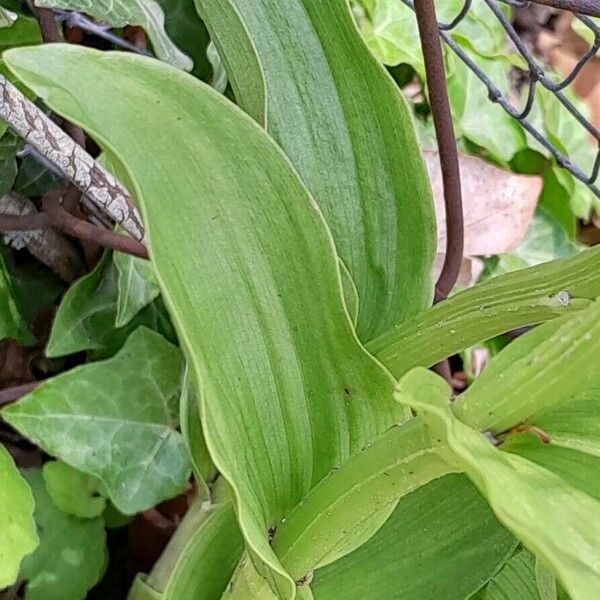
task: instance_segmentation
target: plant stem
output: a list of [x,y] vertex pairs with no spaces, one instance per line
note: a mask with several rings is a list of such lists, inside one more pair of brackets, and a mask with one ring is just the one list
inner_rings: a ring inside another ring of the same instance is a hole
[[424,57],[429,96],[438,145],[444,192],[447,233],[446,252],[443,267],[436,285],[436,302],[444,299],[449,295],[458,277],[464,249],[464,231],[460,174],[458,157],[446,84],[442,53],[434,2],[433,0],[417,0],[414,5]]

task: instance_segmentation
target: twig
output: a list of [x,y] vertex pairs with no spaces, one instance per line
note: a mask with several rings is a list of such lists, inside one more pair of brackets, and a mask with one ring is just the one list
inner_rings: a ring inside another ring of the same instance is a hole
[[82,240],[89,240],[101,246],[133,255],[141,258],[148,259],[148,252],[144,245],[128,236],[120,235],[77,218],[72,215],[63,208],[60,203],[59,194],[52,191],[43,197],[43,211],[55,228],[62,232]]
[[26,247],[30,253],[60,276],[63,280],[69,283],[80,277],[84,271],[84,266],[79,254],[69,241],[52,229],[46,215],[38,213],[33,203],[26,198],[19,196],[15,192],[4,195],[0,200],[0,231],[12,231],[17,233],[9,233],[4,235],[5,242],[18,249]]
[[594,17],[600,17],[600,3],[596,0],[530,0],[534,3],[559,9]]
[[111,32],[109,26],[96,23],[78,12],[64,11],[55,11],[58,18],[66,23],[68,27],[76,27],[88,33],[110,42],[117,46],[145,56],[153,56],[146,48],[141,48],[118,36]]
[[58,29],[53,11],[46,8],[40,8],[32,4],[32,9],[37,19],[41,29],[42,39],[45,43],[53,43],[61,41],[59,29]]
[[446,251],[444,263],[436,285],[436,301],[445,299],[451,291],[458,277],[463,256],[464,240],[464,232],[460,175],[458,156],[446,84],[442,52],[439,36],[434,0],[417,0],[414,5],[424,57],[431,107],[438,144],[439,156],[443,182],[447,232]]
[[34,104],[28,100],[4,77],[0,75],[0,119],[6,122],[13,131],[31,145],[37,152],[62,173],[66,180],[72,183],[96,205],[105,212],[126,231],[141,243],[144,238],[144,231],[140,218],[128,192],[118,180],[102,167],[82,148],[78,145]]
[[0,390],[0,407],[18,400],[31,392],[40,385],[44,381],[35,381],[33,382],[24,384]]
[[[49,192],[43,199],[43,212],[34,214],[31,210],[19,216],[13,212],[6,215],[8,209],[4,208],[5,215],[0,215],[0,231],[33,232],[32,236],[15,236],[7,241],[15,246],[14,237],[24,240],[20,247],[24,247],[31,241],[39,238],[43,230],[54,228],[66,234],[79,239],[92,241],[98,245],[109,248],[143,258],[148,260],[148,252],[143,244],[127,236],[117,234],[109,230],[91,224],[68,213],[60,204],[60,194],[56,192]],[[5,205],[8,198],[15,199],[15,193],[4,197],[1,202]],[[27,200],[21,198],[22,203]]]

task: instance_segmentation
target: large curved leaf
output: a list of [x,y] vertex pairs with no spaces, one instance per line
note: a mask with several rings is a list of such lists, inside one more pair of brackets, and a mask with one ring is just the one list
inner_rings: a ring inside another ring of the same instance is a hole
[[[282,520],[329,471],[407,414],[392,402],[392,378],[360,346],[343,302],[339,269],[332,240],[318,209],[281,151],[255,122],[207,86],[159,62],[119,53],[106,53],[55,44],[40,51],[32,48],[5,54],[12,68],[56,110],[85,127],[127,167],[147,226],[151,254],[159,284],[177,328],[201,396],[202,415],[207,444],[219,469],[233,485],[241,530],[271,583],[284,596],[294,595],[295,587],[280,565],[268,541],[268,529]],[[118,103],[97,96],[98,85],[118,96]]]
[[220,51],[239,104],[265,127],[287,154],[318,203],[332,231],[340,257],[345,262],[358,290],[360,302],[357,330],[360,340],[366,341],[420,312],[431,303],[432,288],[430,279],[435,243],[435,233],[432,200],[424,164],[419,152],[410,112],[398,88],[362,42],[345,0],[195,0]]

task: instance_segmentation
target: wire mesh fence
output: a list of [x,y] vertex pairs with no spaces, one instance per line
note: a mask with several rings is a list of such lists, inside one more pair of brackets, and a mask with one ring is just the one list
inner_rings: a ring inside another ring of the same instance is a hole
[[[560,81],[555,81],[529,49],[501,8],[500,3],[518,7],[527,6],[529,2],[518,0],[477,0],[484,2],[496,17],[527,66],[527,91],[524,107],[517,107],[494,83],[469,55],[452,37],[452,32],[467,16],[472,7],[473,0],[465,0],[462,9],[450,22],[438,24],[439,34],[442,40],[473,73],[487,89],[490,101],[498,104],[513,118],[542,146],[554,157],[558,165],[570,172],[575,178],[586,185],[600,199],[600,189],[598,178],[600,167],[600,131],[577,108],[565,94],[565,90],[575,79],[587,63],[593,59],[600,49],[600,26],[591,18],[582,14],[573,13],[575,18],[591,31],[593,38],[591,46],[577,63],[569,74]],[[592,137],[598,148],[591,171],[587,172],[547,138],[528,118],[534,105],[537,90],[539,85],[551,92],[561,104]],[[414,0],[401,0],[405,5],[414,10]]]

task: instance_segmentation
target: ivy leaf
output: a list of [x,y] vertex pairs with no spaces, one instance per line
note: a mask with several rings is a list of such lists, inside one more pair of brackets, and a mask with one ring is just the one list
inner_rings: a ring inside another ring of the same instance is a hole
[[63,356],[85,350],[95,350],[101,357],[113,354],[121,347],[131,332],[141,324],[157,329],[157,310],[152,306],[148,306],[128,322],[126,327],[115,328],[118,312],[119,295],[118,288],[119,272],[110,257],[110,253],[106,253],[92,272],[77,280],[67,291],[63,297],[53,323],[45,354],[51,358]]
[[35,340],[29,329],[27,321],[19,309],[18,293],[13,282],[4,257],[0,251],[0,339],[12,338],[25,345],[32,344]]
[[47,490],[55,505],[63,512],[82,518],[92,518],[100,516],[104,511],[106,504],[102,483],[94,477],[81,472],[60,461],[51,461],[44,464],[42,472]]
[[107,494],[118,510],[126,514],[132,514],[151,507],[181,491],[190,474],[189,458],[173,417],[181,374],[181,357],[178,350],[156,333],[141,327],[134,332],[120,352],[111,359],[78,367],[49,380],[17,403],[4,409],[3,416],[6,421],[50,454],[56,456],[72,467],[97,478],[103,483]]
[[85,13],[102,21],[114,28],[120,28],[130,25],[142,27],[146,32],[155,52],[157,57],[185,71],[190,71],[193,67],[193,61],[175,45],[165,31],[165,17],[159,2],[152,0],[35,0],[35,5],[39,7],[67,10]]
[[24,557],[34,551],[38,543],[33,515],[34,507],[34,500],[28,485],[21,476],[7,450],[0,444],[0,476],[1,486],[0,497],[0,589],[11,585],[17,580],[20,564]]
[[17,14],[2,7],[0,7],[0,28],[5,28],[10,27],[14,24],[17,19]]
[[27,470],[22,473],[32,489],[35,500],[35,519],[40,537],[40,544],[34,553],[25,559],[19,576],[27,581],[24,600],[82,600],[103,575],[107,560],[104,523],[102,519],[80,519],[64,513],[55,506],[45,487],[41,470]]
[[204,24],[196,12],[193,0],[157,0],[165,14],[165,28],[167,33],[180,49],[190,56],[193,60],[194,66],[191,73],[201,80],[208,81],[211,75],[211,66],[207,54],[207,50],[210,40],[208,32]]
[[113,252],[113,262],[118,272],[117,285],[118,289],[117,310],[115,325],[118,328],[125,326],[144,308],[159,296],[160,291],[153,275],[149,261],[127,254],[119,252]]
[[578,250],[577,246],[570,240],[567,232],[543,207],[538,209],[524,239],[517,249],[510,253],[500,255],[497,266],[493,269],[493,276],[500,274],[547,262],[559,258],[563,258],[575,254]]

